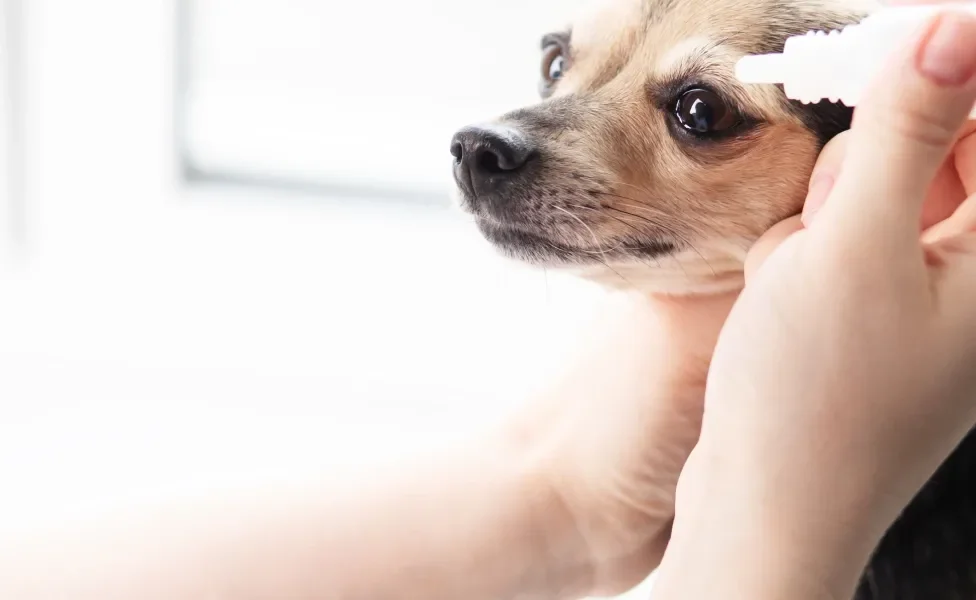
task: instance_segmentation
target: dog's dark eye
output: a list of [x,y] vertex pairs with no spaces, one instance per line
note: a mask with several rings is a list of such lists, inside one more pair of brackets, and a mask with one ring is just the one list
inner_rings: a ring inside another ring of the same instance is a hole
[[560,79],[564,74],[566,62],[564,53],[562,49],[559,45],[553,45],[548,48],[546,48],[542,65],[542,72],[544,80],[547,85],[552,85]]
[[696,88],[684,92],[678,99],[674,107],[674,113],[679,123],[686,129],[697,135],[705,135],[723,132],[737,125],[737,115],[719,95],[707,89]]

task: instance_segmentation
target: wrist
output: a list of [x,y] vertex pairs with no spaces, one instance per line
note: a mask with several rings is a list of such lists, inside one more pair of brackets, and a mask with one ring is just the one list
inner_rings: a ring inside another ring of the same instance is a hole
[[557,477],[552,455],[540,440],[528,440],[503,429],[501,437],[486,446],[493,449],[491,461],[501,474],[498,478],[504,490],[495,497],[509,506],[508,512],[515,516],[512,520],[512,534],[505,543],[504,554],[516,560],[522,568],[521,575],[511,582],[517,586],[509,589],[520,598],[546,600],[558,600],[583,597],[591,593],[593,588],[594,574],[586,541],[580,532],[562,493],[555,484]]
[[707,479],[699,478],[693,484],[706,480],[708,485],[690,489],[691,482],[682,482],[672,543],[662,564],[659,594],[661,600],[690,597],[757,600],[786,598],[809,599],[840,599],[852,597],[866,565],[881,536],[873,520],[863,511],[840,502],[830,492],[818,498],[798,498],[790,490],[772,489],[763,482],[754,482],[730,470]]
[[[528,447],[522,445],[511,463],[516,465],[516,497],[522,499],[524,529],[537,532],[532,550],[537,573],[545,594],[519,596],[524,598],[572,599],[591,596],[610,597],[624,593],[643,581],[660,562],[669,538],[673,511],[661,512],[659,517],[650,517],[641,510],[630,507],[639,516],[623,511],[611,501],[609,490],[594,482],[588,482],[582,472],[568,464],[558,444],[549,444],[541,441]],[[656,533],[650,536],[642,532],[652,528]]]
[[[545,492],[538,497],[549,499],[546,503],[538,505],[542,510],[536,513],[534,522],[545,524],[540,528],[545,531],[540,564],[546,564],[551,588],[563,592],[553,598],[615,597],[630,590],[645,580],[660,563],[670,536],[673,512],[647,513],[638,505],[625,512],[609,498],[585,484],[581,487],[576,480],[566,481],[578,474],[566,469],[547,469]],[[667,489],[661,489],[661,496],[666,495]]]
[[[772,544],[754,531],[748,531],[734,544],[716,541],[715,536],[703,537],[692,543],[672,541],[658,574],[654,591],[656,600],[683,600],[687,598],[706,600],[843,600],[854,596],[856,579],[821,570],[817,562],[806,562],[799,557],[782,552],[782,547]],[[677,554],[684,554],[678,559],[673,558]]]
[[[656,599],[663,600],[690,598],[721,598],[725,600],[776,600],[787,598],[802,600],[835,600],[853,597],[859,580],[870,554],[859,550],[864,547],[861,539],[851,539],[849,545],[821,545],[810,536],[800,535],[798,539],[767,528],[723,523],[725,530],[718,534],[715,528],[708,535],[700,534],[690,539],[674,538],[661,567]],[[684,555],[673,562],[671,554]]]
[[506,422],[506,435],[520,457],[531,456],[530,477],[545,480],[547,502],[535,522],[543,522],[549,548],[546,560],[561,582],[568,582],[585,595],[615,595],[636,586],[658,565],[669,538],[674,511],[673,491],[684,461],[698,439],[707,370],[717,338],[736,294],[719,296],[677,297],[616,296],[609,304],[591,338],[579,346],[587,350],[528,408]]

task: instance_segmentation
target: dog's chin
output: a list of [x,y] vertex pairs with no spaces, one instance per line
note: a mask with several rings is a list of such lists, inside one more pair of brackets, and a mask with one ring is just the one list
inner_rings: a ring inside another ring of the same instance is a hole
[[536,231],[522,225],[502,224],[488,217],[475,217],[475,222],[483,237],[505,257],[539,266],[549,267],[584,265],[596,259],[588,254],[586,249],[569,246],[554,239],[540,231]]
[[716,294],[740,289],[743,284],[741,261],[733,255],[718,254],[707,260],[698,250],[683,248],[670,242],[616,243],[601,249],[572,246],[545,232],[522,225],[503,224],[489,218],[475,217],[475,222],[482,235],[502,254],[511,259],[541,267],[564,270],[609,289],[673,296],[690,296]]
[[521,224],[509,224],[490,218],[475,216],[475,222],[482,235],[503,254],[513,259],[543,267],[557,267],[584,268],[592,266],[606,266],[615,262],[642,261],[654,261],[679,251],[675,244],[665,241],[643,241],[623,240],[592,247],[572,245],[540,229]]

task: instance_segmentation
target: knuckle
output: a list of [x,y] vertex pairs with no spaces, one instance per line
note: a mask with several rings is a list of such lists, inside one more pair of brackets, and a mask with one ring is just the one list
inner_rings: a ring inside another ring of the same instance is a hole
[[[961,235],[957,235],[950,237],[946,237],[933,246],[932,249],[945,259],[951,256],[957,256],[976,257],[976,235],[970,233]],[[974,262],[971,260],[967,260],[967,264]]]
[[893,98],[864,115],[869,121],[874,131],[885,131],[896,140],[909,141],[927,148],[940,149],[949,147],[955,140],[959,124],[945,119],[945,112],[913,101],[898,101]]

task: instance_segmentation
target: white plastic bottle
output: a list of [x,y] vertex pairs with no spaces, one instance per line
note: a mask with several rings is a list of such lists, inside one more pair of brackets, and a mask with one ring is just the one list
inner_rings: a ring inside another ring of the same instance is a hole
[[[866,86],[881,68],[885,59],[894,51],[906,43],[939,13],[947,11],[964,11],[976,15],[976,1],[943,4],[881,8],[859,23],[831,32],[816,31],[789,38],[781,54],[754,55],[743,57],[737,65],[736,74],[741,81],[749,83],[783,84],[786,95],[791,99],[807,103],[815,103],[825,99],[852,107],[856,106]],[[970,117],[976,120],[976,105]]]

